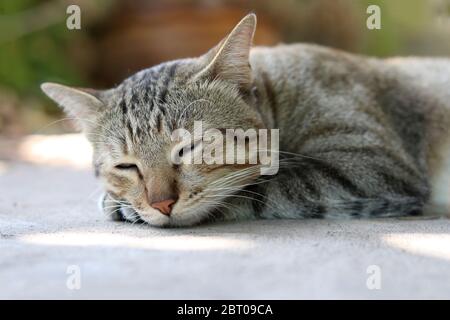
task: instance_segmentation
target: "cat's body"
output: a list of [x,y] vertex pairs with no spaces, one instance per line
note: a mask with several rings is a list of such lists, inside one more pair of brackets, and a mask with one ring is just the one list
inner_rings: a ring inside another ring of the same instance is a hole
[[[289,45],[270,48],[250,48],[256,21],[254,15],[248,15],[218,46],[199,58],[174,61],[145,70],[126,80],[115,89],[93,93],[51,84],[42,86],[45,92],[78,118],[94,146],[96,170],[106,183],[107,193],[102,202],[104,210],[110,215],[132,221],[142,220],[157,226],[190,225],[212,219],[335,217],[382,217],[420,214],[431,199],[440,199],[430,184],[445,185],[448,180],[442,174],[443,168],[449,164],[450,138],[450,59],[402,59],[380,60],[353,55],[313,45]],[[196,166],[175,166],[168,161],[168,154],[174,147],[169,135],[176,128],[192,129],[193,122],[200,120],[214,128],[257,128],[280,129],[280,167],[277,175],[260,177],[256,167],[200,165]]]
[[[322,161],[304,159],[302,169],[295,173],[290,172],[295,179],[286,179],[265,192],[275,199],[282,199],[285,194],[292,198],[281,201],[290,209],[273,212],[266,211],[268,216],[297,217],[301,211],[303,216],[382,216],[411,214],[430,199],[430,181],[437,187],[439,179],[444,180],[439,187],[445,186],[449,179],[441,179],[449,171],[450,145],[450,59],[439,59],[401,58],[382,60],[349,54],[336,50],[313,45],[298,44],[265,48],[254,48],[251,52],[250,59],[262,101],[260,108],[268,126],[280,129],[280,150],[311,156]],[[308,197],[304,207],[298,203],[287,205],[304,196]]]

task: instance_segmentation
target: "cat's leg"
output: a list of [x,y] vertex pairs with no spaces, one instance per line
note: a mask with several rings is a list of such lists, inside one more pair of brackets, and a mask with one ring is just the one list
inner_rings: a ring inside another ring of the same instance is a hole
[[375,156],[371,159],[364,157],[358,160],[356,155],[351,164],[346,161],[340,161],[336,154],[336,158],[331,157],[327,159],[305,159],[288,162],[288,167],[281,168],[279,173],[273,177],[267,177],[267,182],[256,185],[252,192],[259,195],[258,199],[252,202],[256,216],[263,218],[298,218],[367,217],[389,217],[421,214],[429,194],[427,181],[417,173],[401,164],[394,161],[388,166],[380,165]]
[[106,216],[114,221],[122,221],[135,223],[141,221],[139,215],[128,205],[122,201],[115,199],[110,193],[106,192],[102,194],[99,200],[99,208]]

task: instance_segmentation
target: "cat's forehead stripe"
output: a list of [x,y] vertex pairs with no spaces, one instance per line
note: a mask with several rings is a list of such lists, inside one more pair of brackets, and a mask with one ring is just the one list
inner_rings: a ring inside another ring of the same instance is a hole
[[118,105],[119,109],[123,116],[123,123],[131,138],[130,142],[139,143],[141,133],[161,133],[162,129],[164,125],[170,129],[174,126],[168,124],[166,102],[169,88],[174,80],[177,68],[181,62],[175,60],[173,62],[159,65],[147,70],[138,73],[124,82],[122,97]]
[[166,102],[166,98],[168,90],[168,87],[170,82],[174,77],[177,66],[178,68],[178,64],[179,63],[175,62],[169,68],[168,72],[167,72],[161,88],[161,91],[159,96],[159,100],[161,104],[164,104]]
[[126,96],[128,96],[127,103],[131,109],[142,104],[149,104],[151,110],[155,104],[161,108],[166,101],[166,97],[168,92],[168,88],[174,78],[177,67],[179,63],[176,61],[168,65],[161,65],[142,72],[136,77],[131,79],[125,83],[124,91]]

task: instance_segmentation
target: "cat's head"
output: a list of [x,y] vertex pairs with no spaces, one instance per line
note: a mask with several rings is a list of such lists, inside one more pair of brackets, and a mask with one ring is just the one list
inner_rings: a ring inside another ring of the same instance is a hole
[[[175,129],[184,128],[192,132],[194,121],[202,121],[203,126],[222,129],[231,128],[263,128],[264,124],[254,105],[253,79],[249,59],[249,55],[256,24],[256,15],[250,14],[243,18],[227,37],[203,56],[167,62],[139,72],[124,81],[114,89],[102,91],[66,87],[58,84],[46,83],[41,86],[46,94],[64,108],[68,115],[75,118],[94,148],[94,164],[97,174],[104,182],[106,191],[126,206],[131,206],[143,220],[154,226],[189,225],[200,222],[210,213],[221,206],[226,197],[257,177],[259,173],[255,168],[238,165],[174,164],[171,158],[173,152],[180,154],[184,144],[173,141],[172,134]],[[192,150],[196,147],[194,140]]]

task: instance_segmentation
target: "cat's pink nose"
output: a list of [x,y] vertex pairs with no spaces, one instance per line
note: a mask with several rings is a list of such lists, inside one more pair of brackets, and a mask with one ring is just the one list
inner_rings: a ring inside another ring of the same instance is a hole
[[155,202],[151,204],[151,207],[158,210],[162,213],[168,216],[169,216],[172,210],[172,208],[176,201],[175,199],[167,199],[159,202]]

